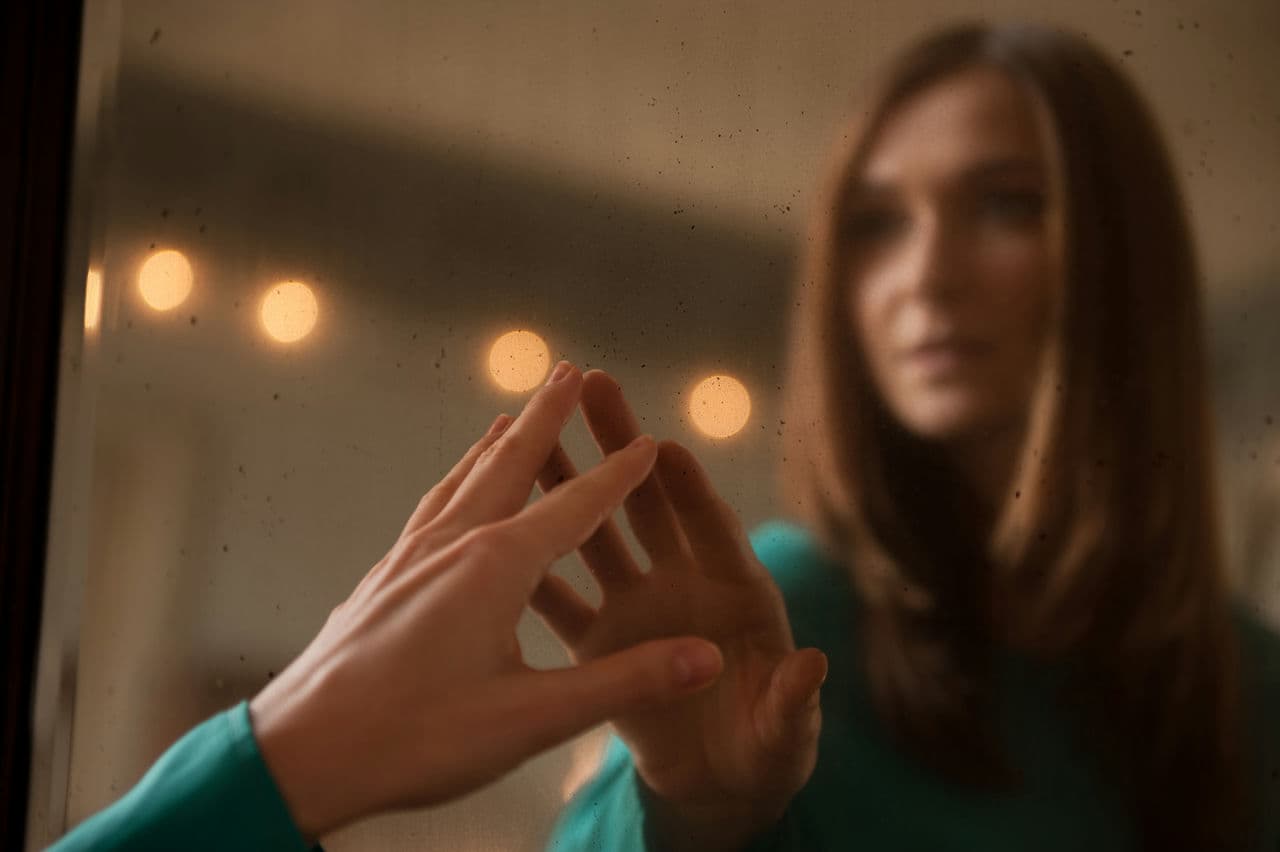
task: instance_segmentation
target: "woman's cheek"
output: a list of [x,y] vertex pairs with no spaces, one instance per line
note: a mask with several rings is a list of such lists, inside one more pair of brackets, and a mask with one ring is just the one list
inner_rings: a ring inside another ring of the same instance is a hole
[[1049,296],[1049,260],[1047,251],[1040,241],[1022,240],[995,241],[985,254],[981,279],[991,282],[988,291],[992,297],[989,307],[1015,337],[1025,337],[1029,331],[1036,335],[1046,313]]

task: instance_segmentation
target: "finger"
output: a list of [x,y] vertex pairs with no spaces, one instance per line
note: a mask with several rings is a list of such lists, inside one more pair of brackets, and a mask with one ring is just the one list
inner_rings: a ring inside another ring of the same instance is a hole
[[369,594],[374,587],[379,583],[380,578],[385,577],[390,570],[388,555],[384,555],[361,579],[352,591],[339,607],[350,604],[354,605],[356,601]]
[[516,564],[525,571],[522,600],[527,600],[555,560],[579,548],[623,501],[627,494],[650,474],[656,454],[656,446],[651,436],[642,436],[627,447],[610,455],[589,471],[564,483],[503,524],[506,540],[519,548],[519,559],[502,567],[510,574]]
[[531,724],[517,746],[524,755],[540,752],[604,721],[687,696],[709,685],[723,670],[723,657],[713,643],[693,636],[646,642],[576,667],[550,671],[528,672],[516,681],[511,699],[524,712],[511,718],[530,718]]
[[[636,563],[620,530],[612,518],[607,518],[577,551],[581,560],[601,587],[604,595],[641,576],[640,568]],[[544,494],[578,475],[575,466],[561,445],[557,444],[538,476],[538,483]]]
[[[624,505],[628,520],[637,539],[655,564],[668,563],[687,555],[687,546],[683,540],[677,520],[657,477],[651,475],[626,500]],[[628,444],[639,432],[637,421],[616,380],[602,370],[590,370],[583,377],[581,405],[586,422],[600,450],[606,455]]]
[[449,501],[470,472],[480,455],[500,437],[514,420],[506,413],[498,415],[484,436],[470,447],[444,478],[433,487],[422,499],[406,523],[401,533],[401,537],[412,531],[425,525],[435,518]]
[[[498,416],[485,434],[475,443],[443,478],[424,495],[400,532],[398,543],[431,521],[448,502],[459,485],[463,481],[482,452],[495,441],[512,422],[512,418],[504,413]],[[387,553],[366,573],[349,596],[348,601],[357,600],[386,579],[401,560],[391,558],[391,553]]]
[[[402,529],[397,541],[397,546],[401,546],[407,537],[433,520],[448,502],[482,453],[497,440],[514,420],[503,412],[496,418],[488,430],[463,456],[444,477],[424,495]],[[392,553],[388,553],[363,577],[349,596],[348,600],[357,600],[385,582],[394,574],[396,567],[406,564],[404,560],[392,558]]]
[[820,723],[820,688],[825,679],[827,671],[827,657],[817,648],[805,648],[790,653],[775,668],[757,719],[761,740],[770,751],[781,752],[797,747],[816,737]]
[[[646,435],[610,456],[590,471],[569,481],[510,518],[474,528],[459,537],[421,566],[424,573],[444,569],[462,560],[471,566],[465,573],[473,587],[492,594],[486,605],[486,614],[505,624],[508,619],[513,625],[556,560],[580,547],[623,500],[651,471],[657,450],[652,437]],[[436,536],[438,528],[415,532],[415,537]]]
[[581,374],[570,364],[563,360],[556,367],[564,372],[558,379],[555,370],[548,381],[527,403],[519,416],[491,446],[484,450],[437,519],[438,523],[464,530],[509,517],[523,507],[529,498],[536,476],[558,439],[561,431],[577,405],[581,384]]
[[745,531],[737,514],[716,492],[705,470],[691,451],[673,440],[660,442],[658,460],[655,467],[663,488],[677,515],[684,535],[698,564],[711,576],[738,577],[748,567],[756,564],[754,558],[744,558],[751,550]]
[[543,620],[562,643],[572,651],[576,648],[594,620],[596,612],[563,578],[549,573],[537,587],[530,599],[529,605]]

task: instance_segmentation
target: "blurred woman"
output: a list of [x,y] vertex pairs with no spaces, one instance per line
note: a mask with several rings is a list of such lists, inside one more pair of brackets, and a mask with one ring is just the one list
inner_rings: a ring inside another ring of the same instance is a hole
[[[654,711],[620,716],[602,768],[567,807],[548,849],[1276,849],[1280,843],[1280,639],[1229,597],[1220,551],[1197,262],[1171,159],[1148,105],[1114,63],[1081,36],[1040,26],[963,24],[929,35],[907,48],[876,81],[848,132],[817,214],[797,292],[780,475],[791,521],[770,522],[747,537],[688,450],[663,441],[654,474],[624,504],[652,567],[643,572],[609,523],[579,551],[604,591],[597,611],[551,576],[532,602],[580,662],[654,636],[700,634],[721,646],[725,672],[711,689]],[[604,451],[620,448],[639,431],[619,387],[603,372],[585,374],[582,406]],[[539,478],[546,489],[574,474],[561,450]]]

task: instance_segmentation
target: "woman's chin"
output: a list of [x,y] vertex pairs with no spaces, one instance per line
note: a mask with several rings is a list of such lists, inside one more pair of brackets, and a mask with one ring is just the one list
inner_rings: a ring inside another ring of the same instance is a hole
[[940,398],[922,400],[897,413],[899,420],[907,430],[922,440],[941,443],[949,443],[974,439],[990,432],[1001,419],[988,405],[982,405],[981,401],[957,394]]

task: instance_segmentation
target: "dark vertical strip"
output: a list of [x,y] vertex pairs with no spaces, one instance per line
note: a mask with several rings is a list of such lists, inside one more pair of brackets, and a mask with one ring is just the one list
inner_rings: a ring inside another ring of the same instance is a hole
[[83,3],[78,0],[14,0],[0,4],[0,647],[4,676],[0,704],[0,848],[24,849],[32,739],[32,703],[44,580],[63,293],[64,260]]

